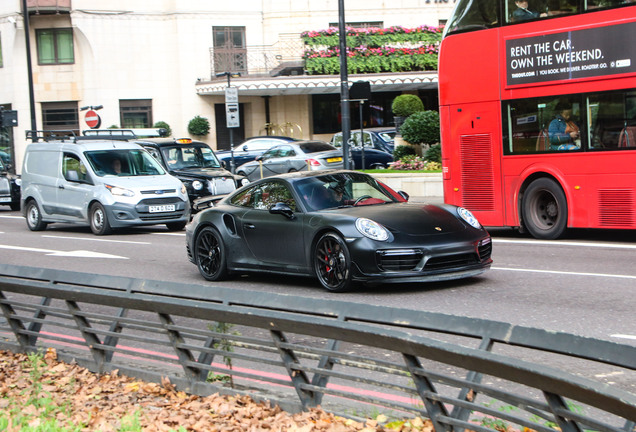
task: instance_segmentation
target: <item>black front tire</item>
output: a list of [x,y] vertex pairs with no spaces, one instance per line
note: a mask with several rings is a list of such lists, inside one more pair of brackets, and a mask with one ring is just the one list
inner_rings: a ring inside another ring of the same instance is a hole
[[105,208],[99,203],[94,203],[89,210],[89,219],[91,231],[96,235],[109,235],[112,231]]
[[226,249],[220,234],[215,228],[209,227],[205,227],[198,233],[194,242],[195,260],[200,273],[207,281],[217,281],[226,279],[228,275],[227,264]]
[[176,222],[166,223],[166,226],[169,231],[180,231],[184,229],[187,223],[188,222],[183,221],[181,222]]
[[34,200],[30,200],[26,205],[26,211],[25,211],[27,226],[32,231],[41,231],[46,229],[47,223],[42,221],[42,215],[38,205]]
[[333,292],[343,292],[349,290],[352,284],[351,267],[351,260],[349,251],[343,239],[338,235],[334,233],[325,233],[318,241],[315,246],[313,259],[314,263],[314,270],[317,277],[322,286],[326,289]]
[[563,190],[557,182],[547,178],[542,178],[532,182],[524,194],[522,205],[522,213],[524,225],[532,236],[538,239],[557,239],[563,235],[567,227],[568,211],[567,201]]

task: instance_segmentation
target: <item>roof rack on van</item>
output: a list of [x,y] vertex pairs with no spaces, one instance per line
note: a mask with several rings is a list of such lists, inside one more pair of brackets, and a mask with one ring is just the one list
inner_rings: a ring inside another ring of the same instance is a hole
[[104,134],[100,135],[96,134],[87,136],[77,136],[73,130],[28,130],[26,133],[26,139],[35,142],[39,141],[50,142],[50,141],[63,142],[76,143],[80,141],[97,140],[112,140],[125,141],[134,138],[135,136],[130,134],[126,135],[106,135]]
[[112,137],[121,136],[125,136],[129,139],[143,138],[162,137],[168,136],[168,131],[164,128],[134,128],[132,129],[92,129],[83,131],[83,136],[97,136],[95,135]]
[[68,140],[74,142],[76,137],[74,130],[26,130],[26,139],[34,142],[39,141],[64,141]]

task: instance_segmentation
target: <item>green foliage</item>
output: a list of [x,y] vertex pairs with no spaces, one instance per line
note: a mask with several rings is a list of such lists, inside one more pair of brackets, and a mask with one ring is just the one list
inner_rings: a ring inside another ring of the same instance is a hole
[[394,149],[393,156],[395,161],[398,161],[410,155],[414,157],[416,153],[414,148],[412,146],[406,145],[399,145]]
[[435,144],[426,150],[425,155],[425,159],[432,162],[436,162],[441,164],[441,144]]
[[166,136],[170,136],[172,135],[172,131],[170,126],[167,122],[161,121],[157,121],[153,126],[153,128],[161,128],[166,130]]
[[[347,67],[349,73],[372,73],[437,70],[437,60],[441,38],[441,28],[422,26],[415,28],[392,27],[383,29],[377,28],[358,29],[354,28],[347,28]],[[340,73],[339,44],[339,37],[338,28],[332,27],[326,30],[304,32],[301,36],[306,46],[304,55],[305,63],[305,69],[309,75],[327,74],[331,75]]]
[[[213,324],[209,324],[208,329],[216,333],[234,335],[240,335],[240,333],[236,331],[231,331],[235,324],[220,322],[216,322]],[[234,351],[232,343],[229,339],[221,337],[220,339],[215,340],[213,347],[228,353]],[[215,374],[211,370],[208,374],[207,381],[224,381],[229,382],[230,386],[234,389],[234,384],[232,375]],[[230,371],[233,368],[231,356],[224,356],[224,362]]]
[[417,95],[411,94],[403,94],[398,96],[393,100],[392,105],[392,111],[395,116],[408,117],[415,113],[419,112],[424,111],[424,106],[422,101]]
[[438,111],[428,110],[426,111],[416,112],[408,117],[400,129],[400,133],[405,140],[412,144],[427,144],[432,145],[440,142],[440,123]]
[[188,132],[193,135],[197,135],[199,136],[208,134],[210,129],[210,124],[207,119],[197,115],[189,122],[188,127]]

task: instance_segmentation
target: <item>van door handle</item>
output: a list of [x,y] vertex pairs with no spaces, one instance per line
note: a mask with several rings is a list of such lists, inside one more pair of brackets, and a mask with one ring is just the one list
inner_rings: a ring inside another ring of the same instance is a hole
[[244,223],[244,228],[249,229],[255,229],[255,226],[253,224],[249,223]]
[[58,188],[61,189],[65,189],[64,185],[59,185]]

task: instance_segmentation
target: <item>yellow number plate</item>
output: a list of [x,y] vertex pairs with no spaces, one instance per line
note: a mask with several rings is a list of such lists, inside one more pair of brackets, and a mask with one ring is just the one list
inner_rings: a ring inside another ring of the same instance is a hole
[[327,161],[329,163],[337,162],[341,162],[342,160],[342,158],[340,157],[335,157],[333,158],[328,158]]

